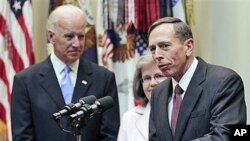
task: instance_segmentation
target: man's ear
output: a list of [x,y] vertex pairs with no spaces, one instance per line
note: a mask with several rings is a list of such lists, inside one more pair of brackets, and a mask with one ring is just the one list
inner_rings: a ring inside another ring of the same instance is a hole
[[54,36],[55,36],[54,32],[53,32],[49,30],[48,32],[47,30],[47,36],[48,40],[52,45],[54,42]]
[[188,39],[184,42],[184,45],[186,49],[186,55],[189,56],[192,54],[194,47],[194,42],[192,38]]

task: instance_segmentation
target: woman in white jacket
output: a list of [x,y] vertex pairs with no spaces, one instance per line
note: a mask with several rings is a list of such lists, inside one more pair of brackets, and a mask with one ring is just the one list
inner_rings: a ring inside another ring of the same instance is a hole
[[133,82],[133,91],[135,99],[139,100],[141,104],[141,105],[137,106],[134,108],[124,113],[121,123],[118,136],[118,141],[148,141],[149,123],[150,107],[150,103],[151,91],[161,82],[166,79],[166,78],[156,65],[153,59],[151,54],[147,54],[149,55],[142,56],[138,61],[136,67],[136,69]]

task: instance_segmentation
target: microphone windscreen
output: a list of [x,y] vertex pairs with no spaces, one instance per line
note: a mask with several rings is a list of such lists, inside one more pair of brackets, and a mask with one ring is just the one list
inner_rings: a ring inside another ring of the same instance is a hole
[[83,97],[78,100],[81,102],[83,103],[81,104],[87,104],[91,105],[95,103],[94,102],[98,99],[93,95],[88,95],[90,96]]
[[101,106],[102,110],[103,111],[104,111],[112,107],[113,107],[113,98],[110,96],[106,96],[97,100],[99,101],[99,102]]

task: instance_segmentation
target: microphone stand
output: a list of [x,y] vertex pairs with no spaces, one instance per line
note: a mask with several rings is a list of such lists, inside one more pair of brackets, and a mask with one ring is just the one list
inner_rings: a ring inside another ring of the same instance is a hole
[[85,121],[81,118],[76,118],[78,119],[72,119],[71,122],[72,129],[74,129],[74,133],[73,131],[75,141],[82,141],[82,137],[81,130],[84,126],[85,125]]
[[[78,112],[75,114],[70,115],[70,119],[69,117],[71,125],[71,126],[74,131],[73,133],[74,135],[75,141],[82,141],[82,137],[81,130],[84,126],[85,124],[85,119],[87,119],[92,118],[93,114],[89,114],[92,112],[88,112],[92,110],[90,105],[86,104],[84,105],[86,106],[81,107],[81,111],[83,112],[80,112],[84,115],[81,116],[77,114],[79,114]],[[87,112],[85,113],[85,115],[83,111]]]

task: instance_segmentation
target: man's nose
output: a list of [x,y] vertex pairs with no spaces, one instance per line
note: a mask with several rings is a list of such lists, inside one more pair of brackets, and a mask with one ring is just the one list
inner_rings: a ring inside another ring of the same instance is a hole
[[155,51],[154,58],[157,59],[161,58],[162,56],[162,50],[157,46],[155,49]]
[[80,46],[80,41],[78,37],[79,36],[76,36],[74,37],[73,46],[78,47]]

